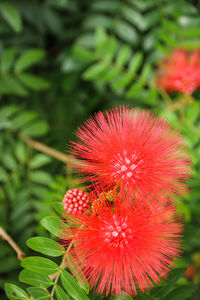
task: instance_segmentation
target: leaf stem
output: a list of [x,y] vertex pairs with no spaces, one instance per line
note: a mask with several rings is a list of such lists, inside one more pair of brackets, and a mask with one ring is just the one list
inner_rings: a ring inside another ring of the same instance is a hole
[[[65,268],[65,264],[66,260],[65,259],[65,255],[64,255],[61,263],[59,267],[59,270],[55,273],[50,276],[50,277],[52,280],[55,279],[54,282],[52,290],[50,295],[50,299],[53,299],[54,294],[55,290],[55,287],[58,281],[60,276],[61,270]],[[71,248],[73,244],[73,238],[67,249],[65,253],[66,254],[68,253]]]

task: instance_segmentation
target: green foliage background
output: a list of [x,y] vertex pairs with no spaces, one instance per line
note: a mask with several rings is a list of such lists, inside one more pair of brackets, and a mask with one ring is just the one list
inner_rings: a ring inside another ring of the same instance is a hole
[[[64,162],[49,155],[49,151],[38,151],[28,137],[63,153],[77,126],[91,114],[99,110],[104,110],[116,105],[124,104],[146,108],[164,117],[183,134],[188,144],[194,167],[190,193],[177,208],[183,216],[185,224],[185,233],[183,245],[184,252],[166,282],[145,294],[138,295],[135,299],[171,299],[175,300],[199,299],[200,291],[200,125],[200,92],[196,91],[191,97],[176,93],[169,95],[157,89],[155,83],[156,67],[161,58],[174,48],[181,47],[192,50],[200,47],[200,1],[174,0],[42,0],[27,1],[23,0],[14,0],[6,1],[0,0],[0,166],[0,224],[26,254],[27,258],[20,263],[14,251],[7,242],[0,238],[0,299],[101,299],[85,286],[80,286],[80,278],[72,278],[69,270],[63,270],[61,259],[62,252],[55,241],[58,236],[60,206],[64,192],[76,183],[76,179],[72,178],[71,163]],[[194,271],[189,278],[184,273],[189,265]],[[58,271],[58,276],[51,280],[49,276]],[[127,296],[119,298],[111,297],[108,299],[133,299]]]

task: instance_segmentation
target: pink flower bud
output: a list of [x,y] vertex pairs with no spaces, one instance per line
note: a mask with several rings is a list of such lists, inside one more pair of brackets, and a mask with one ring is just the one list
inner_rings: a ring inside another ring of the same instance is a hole
[[71,214],[83,213],[84,212],[88,209],[89,205],[89,194],[86,192],[80,189],[70,189],[72,190],[68,190],[64,196],[63,203],[64,210],[68,213]]

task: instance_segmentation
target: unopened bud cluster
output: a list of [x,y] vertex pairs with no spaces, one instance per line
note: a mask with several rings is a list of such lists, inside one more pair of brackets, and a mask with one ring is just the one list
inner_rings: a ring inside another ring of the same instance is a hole
[[63,203],[63,205],[64,209],[67,213],[72,214],[82,213],[89,208],[89,194],[86,192],[80,189],[72,189],[68,191],[67,192],[64,196]]

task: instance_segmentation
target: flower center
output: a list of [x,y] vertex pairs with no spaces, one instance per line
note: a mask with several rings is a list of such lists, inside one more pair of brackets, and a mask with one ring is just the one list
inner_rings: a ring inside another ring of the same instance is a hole
[[117,247],[124,248],[128,245],[128,241],[131,237],[132,239],[132,231],[128,226],[126,222],[125,218],[119,219],[115,214],[113,217],[112,224],[106,224],[106,226],[102,228],[104,233],[104,240],[110,247],[114,247],[119,248]]
[[119,152],[117,155],[117,163],[115,158],[115,161],[114,166],[115,170],[113,173],[114,177],[118,177],[118,175],[121,175],[121,178],[124,179],[130,179],[130,178],[134,181],[135,181],[134,178],[137,177],[138,170],[137,170],[139,165],[143,162],[141,161],[143,160],[137,161],[137,157],[135,154],[127,155],[127,151],[124,151],[122,156]]

